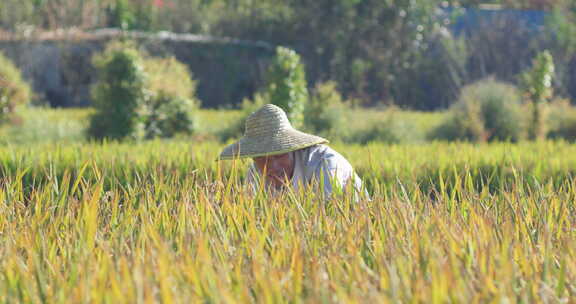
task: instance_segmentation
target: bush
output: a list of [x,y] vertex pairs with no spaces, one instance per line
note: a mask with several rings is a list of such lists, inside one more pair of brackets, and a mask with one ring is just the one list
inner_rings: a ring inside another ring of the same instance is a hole
[[196,92],[196,83],[191,77],[187,66],[177,61],[174,57],[164,59],[162,58],[146,58],[144,62],[144,67],[149,79],[149,88],[152,97],[147,103],[147,114],[145,117],[145,138],[149,139],[157,137],[172,137],[178,134],[192,134],[195,126],[193,117],[194,111],[199,106],[199,101],[195,98]]
[[552,82],[554,90],[558,95],[569,96],[573,99],[576,98],[576,76],[574,72],[575,57],[576,51],[576,10],[564,6],[569,3],[567,0],[564,4],[560,3],[553,9],[547,17],[543,33],[544,48],[549,49],[554,60],[554,81]]
[[524,135],[524,127],[521,104],[521,97],[517,89],[511,85],[500,83],[492,79],[486,79],[463,88],[458,102],[451,107],[451,113],[448,119],[430,134],[432,139],[482,141],[519,141]]
[[302,127],[304,122],[304,112],[308,98],[307,84],[305,74],[304,66],[301,62],[300,56],[294,51],[290,49],[279,46],[276,50],[276,55],[268,73],[269,83],[265,94],[269,96],[272,103],[283,109],[286,113],[292,125],[296,128]]
[[576,107],[571,106],[569,100],[556,100],[550,104],[550,108],[549,119],[548,123],[550,127],[550,132],[548,133],[548,137],[554,139],[564,139],[570,141],[576,141]]
[[456,140],[483,142],[487,140],[487,134],[484,128],[484,124],[481,118],[481,110],[479,104],[465,104],[463,103],[454,105],[446,120],[437,127],[431,131],[430,138],[431,140],[438,139],[452,141],[458,141]]
[[181,133],[186,134],[192,134],[194,127],[193,112],[195,105],[191,99],[172,96],[162,93],[151,100],[149,108],[151,110],[145,119],[145,138],[149,139],[158,137],[169,138]]
[[533,61],[532,67],[521,75],[521,80],[525,93],[531,102],[531,111],[532,115],[529,128],[529,137],[533,140],[540,140],[545,138],[547,133],[546,118],[546,107],[545,103],[552,98],[553,94],[552,82],[555,68],[552,56],[547,50],[538,54]]
[[153,92],[158,94],[162,93],[171,96],[177,96],[181,98],[186,98],[191,100],[195,103],[200,103],[196,99],[196,81],[192,79],[190,71],[186,65],[178,61],[174,57],[164,58],[153,58],[145,58],[144,63],[144,67],[149,79],[149,89]]
[[18,112],[18,116],[22,117],[23,122],[19,125],[5,126],[0,129],[0,144],[20,144],[53,143],[57,142],[76,143],[83,141],[87,124],[86,118],[88,113],[87,109],[65,109],[34,106],[35,107],[27,107]]
[[460,90],[470,77],[469,73],[466,68],[471,53],[465,39],[452,37],[448,35],[436,35],[426,50],[422,50],[422,54],[416,57],[411,65],[393,78],[395,83],[392,87],[392,97],[397,104],[414,109],[429,111],[440,108],[446,108],[457,99]]
[[0,52],[0,124],[9,120],[14,120],[16,108],[19,106],[24,105],[30,102],[32,91],[29,84],[22,79],[21,73],[13,63]]
[[561,138],[572,142],[576,141],[576,115],[570,115],[572,116],[566,119],[561,122],[558,128],[550,132],[549,137],[552,138],[557,139]]
[[403,119],[399,119],[398,116],[399,111],[396,107],[391,107],[383,113],[381,118],[377,123],[365,130],[360,130],[353,133],[350,137],[345,140],[348,142],[366,144],[370,142],[379,142],[392,144],[409,142],[412,141],[417,141],[417,139],[414,135],[416,133],[416,125],[411,121]]
[[97,112],[92,118],[88,132],[92,137],[99,138],[123,139],[128,137],[136,139],[147,139],[157,137],[171,137],[178,133],[185,133],[190,134],[193,130],[193,123],[192,114],[197,102],[193,99],[195,91],[195,82],[191,79],[186,67],[172,58],[167,59],[147,58],[138,51],[134,45],[123,43],[111,43],[102,55],[96,56],[94,62],[99,74],[99,80],[93,90],[93,99]]
[[92,137],[99,138],[122,139],[127,137],[140,138],[144,135],[142,133],[144,117],[141,111],[150,97],[146,89],[148,82],[144,68],[143,59],[136,48],[126,45],[122,46],[113,44],[106,49],[103,54],[95,57],[94,64],[97,68],[99,80],[95,85],[92,93],[94,107],[98,110],[92,118],[88,132]]
[[342,135],[345,119],[344,115],[347,107],[342,100],[342,97],[336,88],[336,83],[331,81],[327,82],[321,83],[316,86],[304,112],[304,119],[305,129],[320,135],[333,138],[338,137]]

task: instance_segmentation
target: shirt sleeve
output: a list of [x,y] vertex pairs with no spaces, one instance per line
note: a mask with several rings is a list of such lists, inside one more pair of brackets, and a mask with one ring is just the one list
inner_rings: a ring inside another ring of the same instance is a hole
[[[309,179],[314,180],[323,191],[326,198],[330,198],[334,193],[342,193],[350,186],[354,192],[355,201],[357,202],[361,193],[367,194],[368,193],[362,190],[362,182],[358,175],[354,172],[352,165],[341,155],[328,147],[321,153],[313,153],[309,159],[312,171]],[[351,185],[347,184],[352,183]]]
[[352,166],[340,155],[328,152],[316,155],[317,159],[313,160],[314,166],[313,175],[315,175],[311,178],[317,182],[319,187],[323,190],[325,197],[328,198],[332,196],[334,192],[339,192],[343,190],[353,174]]
[[350,179],[352,173],[350,168],[344,164],[329,159],[322,167],[324,177],[323,186],[325,195],[329,197],[336,191],[340,192],[343,190]]
[[247,177],[246,177],[248,189],[254,194],[256,193],[259,185],[259,175],[253,163],[249,168],[247,172]]

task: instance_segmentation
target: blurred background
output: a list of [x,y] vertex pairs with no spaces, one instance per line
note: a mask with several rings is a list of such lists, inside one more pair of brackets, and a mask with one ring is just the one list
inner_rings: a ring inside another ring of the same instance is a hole
[[426,141],[512,141],[553,139],[572,140],[576,139],[576,112],[573,107],[576,91],[576,2],[567,0],[438,1],[410,0],[67,0],[1,0],[0,5],[0,104],[2,108],[0,142],[113,140],[164,138],[229,141],[241,135],[245,117],[262,103],[276,103],[286,110],[295,126],[343,142],[416,143]]

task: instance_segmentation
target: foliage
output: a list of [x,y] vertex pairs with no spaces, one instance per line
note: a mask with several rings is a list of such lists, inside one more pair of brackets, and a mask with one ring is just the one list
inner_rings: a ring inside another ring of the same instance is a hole
[[159,137],[168,138],[173,137],[178,134],[192,134],[194,130],[194,112],[196,107],[192,100],[161,92],[152,98],[147,105],[147,112],[145,116],[145,126],[144,124],[145,133],[144,137],[148,139]]
[[553,91],[552,82],[555,68],[552,56],[548,50],[540,53],[534,58],[531,69],[523,73],[521,76],[523,88],[530,100],[534,103],[542,103],[546,102],[553,97]]
[[[30,145],[40,143],[65,143],[84,142],[86,131],[89,126],[90,118],[96,109],[90,108],[57,108],[35,107],[25,107],[19,114],[23,120],[22,124],[14,125],[6,125],[0,126],[0,144],[16,145],[21,144]],[[195,108],[192,124],[194,128],[194,142],[210,140],[216,140],[222,131],[237,121],[241,113],[237,110],[219,110]]]
[[570,141],[576,141],[576,107],[570,105],[570,101],[563,99],[557,99],[550,103],[550,109],[547,122],[550,128],[548,135],[549,138],[558,139],[564,139]]
[[401,142],[402,138],[395,133],[396,128],[395,128],[393,119],[382,120],[382,123],[374,125],[369,129],[361,132],[357,132],[354,138],[350,138],[346,141],[364,144],[374,142],[380,142],[390,144],[397,144]]
[[133,28],[133,25],[135,17],[132,12],[129,2],[126,0],[116,0],[114,3],[109,5],[107,13],[108,13],[108,22],[109,26],[118,28],[125,29]]
[[144,67],[148,75],[150,85],[149,89],[154,92],[166,94],[172,96],[177,96],[190,99],[196,103],[200,103],[196,98],[196,81],[192,79],[191,74],[187,66],[173,57],[164,58],[150,57],[146,57],[144,63]]
[[153,141],[134,144],[88,144],[0,148],[2,183],[0,199],[0,266],[4,274],[0,284],[0,301],[10,303],[43,302],[47,303],[114,302],[140,298],[144,302],[292,302],[431,303],[513,300],[525,302],[568,302],[576,296],[576,240],[573,236],[576,220],[576,193],[572,173],[576,168],[576,146],[564,143],[538,143],[477,145],[461,144],[441,144],[406,146],[371,144],[368,149],[353,145],[336,146],[352,163],[372,193],[372,201],[353,202],[347,195],[324,203],[310,189],[272,197],[264,193],[249,194],[241,183],[246,169],[238,163],[213,161],[223,145],[211,143],[195,146],[192,154],[189,142]]
[[469,48],[475,48],[467,44],[464,38],[453,37],[445,32],[437,34],[428,48],[424,50],[412,67],[396,77],[396,84],[393,88],[394,103],[399,106],[408,107],[412,109],[426,110],[443,109],[447,108],[456,101],[462,87],[471,80],[466,66],[471,58]]
[[[65,28],[94,29],[111,26],[126,29],[203,34],[266,42],[275,45],[285,45],[298,51],[307,66],[308,80],[314,83],[333,79],[346,99],[364,100],[369,103],[391,102],[419,109],[436,109],[448,107],[456,98],[460,88],[470,82],[492,75],[506,81],[516,81],[515,76],[527,67],[534,53],[549,49],[557,61],[558,75],[554,88],[564,96],[576,96],[576,79],[571,72],[576,64],[574,1],[558,0],[488,1],[506,8],[523,9],[519,11],[500,10],[493,11],[477,10],[482,0],[413,0],[382,1],[378,0],[319,0],[315,1],[297,0],[169,0],[3,0],[0,4],[0,28],[16,32],[32,32],[36,29],[55,30]],[[522,21],[519,15],[546,19],[545,26],[536,30]],[[471,30],[457,37],[450,36],[461,23],[473,23]]]
[[22,25],[29,23],[34,17],[34,11],[35,7],[32,1],[12,0],[5,0],[0,3],[0,28],[8,29],[12,29],[16,32],[22,32]]
[[549,134],[549,138],[561,138],[572,142],[576,142],[576,114],[573,114],[565,118],[564,120],[560,121],[558,127],[552,130]]
[[118,0],[113,0],[105,8],[107,26],[119,28],[125,30],[142,30],[146,31],[153,30],[155,26],[155,16],[157,15],[154,9],[150,4],[150,1]]
[[267,79],[268,83],[265,93],[269,96],[271,103],[277,105],[285,111],[292,125],[296,128],[303,126],[304,120],[304,111],[307,105],[309,96],[308,95],[307,85],[304,66],[301,62],[300,56],[293,50],[283,47],[276,48],[276,54],[269,68]]
[[317,84],[304,111],[304,122],[305,128],[311,132],[332,138],[342,136],[346,130],[345,125],[345,114],[347,107],[344,103],[340,94],[337,89],[337,84],[332,81]]
[[25,107],[18,114],[22,119],[22,123],[15,125],[5,125],[0,127],[0,145],[13,145],[17,144],[28,145],[43,143],[51,143],[53,144],[62,142],[69,143],[79,143],[84,141],[86,130],[91,113],[91,109],[65,109],[59,108],[55,109],[42,107]]
[[352,132],[352,136],[346,139],[345,141],[349,142],[365,144],[372,142],[379,142],[391,144],[414,142],[419,140],[415,125],[413,121],[400,118],[398,114],[400,110],[392,106],[384,112],[380,113],[378,121],[373,124],[366,129],[362,129]]
[[151,97],[146,106],[145,130],[146,133],[145,138],[164,137],[172,137],[180,133],[185,134],[192,134],[195,126],[194,119],[194,112],[198,108],[199,102],[196,97],[196,83],[192,78],[187,66],[178,61],[174,57],[166,58],[152,58],[145,58],[144,65],[149,81],[149,89],[152,93]]
[[114,44],[109,46],[104,53],[95,57],[94,62],[99,74],[99,80],[93,89],[93,104],[97,111],[92,117],[90,127],[88,131],[89,135],[95,138],[123,139],[129,137],[137,139],[144,137],[144,126],[145,114],[143,110],[151,96],[147,90],[148,82],[141,55],[134,46],[122,46]]
[[449,116],[445,120],[445,121],[429,132],[429,139],[434,140],[463,141],[471,141],[482,142],[487,141],[488,136],[484,128],[484,123],[482,119],[480,103],[460,103],[452,106]]
[[546,109],[544,103],[553,97],[553,92],[552,83],[554,72],[554,64],[552,56],[547,50],[538,54],[534,59],[531,69],[523,73],[521,77],[525,92],[531,102],[532,117],[529,132],[529,138],[534,140],[538,139],[540,140],[545,138],[547,130],[546,125]]
[[496,140],[511,141],[519,141],[523,136],[524,129],[520,95],[517,89],[510,85],[498,82],[492,79],[486,79],[463,88],[459,100],[451,109],[452,115],[430,135],[435,139],[482,141],[492,141]]
[[93,117],[89,130],[89,134],[96,138],[102,138],[121,139],[129,137],[136,139],[148,139],[156,137],[171,137],[179,133],[191,134],[194,128],[193,113],[197,106],[195,98],[195,83],[192,79],[186,67],[173,58],[164,59],[144,57],[132,44],[111,43],[105,53],[95,58],[95,64],[99,70],[100,76],[99,82],[94,89],[94,102],[98,111]]
[[29,84],[22,79],[21,71],[6,57],[0,52],[0,123],[2,123],[15,118],[15,112],[18,106],[22,106],[27,104],[31,101],[32,91]]
[[[85,134],[89,123],[90,117],[95,111],[91,108],[62,108],[56,109],[33,107],[28,107],[20,114],[24,120],[22,125],[0,127],[0,136],[3,142],[13,144],[18,143],[33,144],[37,141],[44,142],[52,140],[56,142],[72,142],[84,139],[79,134]],[[218,110],[198,108],[194,109],[194,141],[215,140],[219,139],[225,142],[231,139],[236,139],[243,135],[245,118],[266,102],[264,97],[257,94],[254,98],[257,104],[245,99],[246,106],[239,110],[223,109]],[[405,131],[397,131],[403,135],[403,142],[416,142],[424,140],[427,132],[441,123],[448,113],[444,112],[421,112],[409,111],[394,109],[394,119],[399,121],[398,126]],[[333,135],[328,138],[333,142],[359,142],[356,135],[364,132],[377,124],[381,123],[383,117],[386,117],[386,111],[370,108],[347,108],[343,113],[344,126],[338,136]]]
[[554,73],[555,78],[553,82],[554,89],[558,95],[565,96],[576,97],[576,76],[572,72],[576,63],[576,8],[572,1],[565,1],[555,6],[546,19],[546,26],[543,34],[545,43],[545,48],[549,50],[555,62]]
[[[84,139],[78,134],[84,134],[89,124],[90,117],[95,111],[91,108],[73,108],[55,109],[32,107],[28,107],[20,114],[24,120],[23,125],[5,126],[0,129],[0,136],[3,142],[14,144],[18,143],[33,144],[37,141],[42,142],[53,140],[57,142],[72,142]],[[267,102],[265,97],[257,94],[254,102],[246,99],[244,109],[218,109],[220,110],[198,108],[194,109],[194,141],[214,140],[219,139],[225,142],[231,139],[236,139],[243,135],[246,117]],[[377,124],[381,124],[383,117],[387,117],[390,107],[384,111],[372,108],[347,108],[342,114],[344,122],[338,135],[332,135],[328,138],[333,142],[358,142],[362,134]],[[393,109],[394,119],[399,123],[395,124],[400,130],[394,132],[402,135],[402,142],[418,142],[424,140],[427,132],[441,123],[448,114],[447,112],[418,112]]]

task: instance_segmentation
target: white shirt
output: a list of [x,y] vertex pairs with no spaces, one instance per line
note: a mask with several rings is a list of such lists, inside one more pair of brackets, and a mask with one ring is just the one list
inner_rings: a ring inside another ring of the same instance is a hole
[[[324,191],[325,197],[330,197],[334,191],[333,187],[338,187],[341,189],[345,189],[351,180],[356,193],[367,193],[362,188],[362,181],[354,171],[350,163],[340,154],[326,145],[320,144],[292,152],[294,155],[294,171],[290,182],[292,187],[296,190],[302,185],[321,185]],[[252,164],[248,172],[248,181],[252,186],[255,191],[259,185],[258,180],[261,174],[257,168]],[[320,177],[324,178],[320,182]]]

